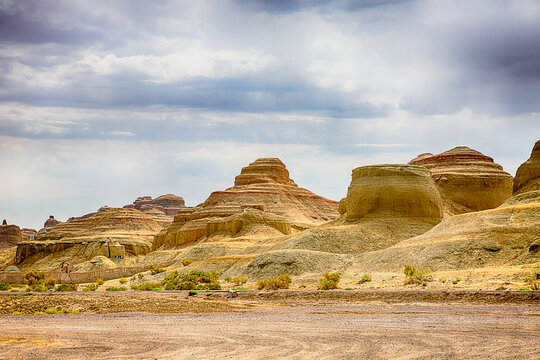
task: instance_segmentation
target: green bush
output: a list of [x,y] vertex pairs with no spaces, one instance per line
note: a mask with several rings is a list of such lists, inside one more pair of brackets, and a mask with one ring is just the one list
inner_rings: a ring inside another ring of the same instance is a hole
[[83,289],[83,291],[96,291],[98,287],[97,283],[90,283],[86,285]]
[[28,292],[43,292],[48,290],[43,283],[36,283],[38,284],[31,285],[30,284],[26,290]]
[[414,265],[404,265],[405,284],[418,284],[426,286],[428,281],[432,281],[431,277],[427,271],[421,270],[416,269]]
[[188,259],[185,259],[181,261],[181,262],[183,266],[187,266],[191,264],[192,262],[192,261]]
[[318,288],[322,290],[336,289],[337,288],[340,281],[340,277],[339,273],[331,273],[325,272],[322,279],[320,279],[319,283]]
[[46,314],[57,314],[58,312],[58,310],[54,308],[47,308],[45,311]]
[[96,280],[96,284],[99,286],[103,285],[104,284],[104,280],[103,279],[98,277]]
[[119,283],[122,284],[124,284],[128,282],[129,281],[125,278],[123,277],[119,279]]
[[271,289],[275,290],[280,289],[288,289],[292,281],[291,277],[287,274],[281,274],[276,278],[264,279],[258,280],[256,285],[259,290],[266,289]]
[[10,285],[0,281],[0,291],[5,291],[10,290],[11,286]]
[[188,292],[188,296],[192,296],[197,295],[197,291],[195,290],[191,290]]
[[131,289],[137,291],[152,291],[156,289],[162,289],[161,284],[162,283],[154,283],[148,282],[150,283],[145,283],[138,285],[131,285]]
[[166,271],[165,270],[163,267],[154,265],[150,265],[150,273],[153,275]]
[[206,294],[206,296],[210,296],[214,294],[211,292],[206,292],[205,296]]
[[218,276],[216,272],[210,272],[212,273],[196,270],[194,270],[187,274],[179,273],[176,271],[171,272],[162,280],[161,285],[167,290],[193,290],[197,289],[202,290],[218,290],[222,288],[218,282]]
[[108,287],[107,286],[106,291],[127,291],[127,288],[124,286],[117,287],[111,286],[112,287]]
[[243,276],[238,276],[240,277],[236,277],[232,278],[232,282],[236,285],[239,286],[243,284],[247,283],[248,279]]
[[77,291],[78,285],[77,283],[73,282],[66,282],[66,283],[58,285],[55,290],[57,291],[66,292]]
[[25,273],[25,277],[26,283],[30,286],[35,285],[39,283],[41,283],[45,280],[45,276],[44,272],[36,270],[30,270]]
[[366,282],[371,282],[372,280],[372,279],[371,275],[367,274],[364,274],[361,278],[359,282],[359,284],[362,284]]

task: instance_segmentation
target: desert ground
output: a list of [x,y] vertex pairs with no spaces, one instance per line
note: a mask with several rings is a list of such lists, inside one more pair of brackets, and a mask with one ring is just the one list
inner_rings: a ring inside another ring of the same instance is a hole
[[2,294],[1,304],[4,315],[16,307],[29,314],[41,307],[69,307],[82,310],[79,314],[33,315],[8,315],[0,317],[0,359],[219,359],[431,359],[540,359],[540,303],[537,292],[462,292],[364,290],[352,291],[291,291],[239,292],[237,298],[227,299],[227,292],[218,292],[209,297],[200,294],[189,298],[185,292],[174,292],[63,294]]

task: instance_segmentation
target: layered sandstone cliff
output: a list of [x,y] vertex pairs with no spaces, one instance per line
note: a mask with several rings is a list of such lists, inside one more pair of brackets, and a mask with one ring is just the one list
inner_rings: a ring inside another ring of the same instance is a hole
[[278,158],[262,158],[243,168],[240,175],[236,176],[234,186],[224,191],[213,192],[205,202],[194,208],[181,209],[176,215],[172,224],[155,237],[154,248],[158,248],[164,245],[171,247],[197,240],[207,235],[207,224],[213,220],[230,216],[241,212],[247,209],[256,209],[270,214],[279,215],[291,223],[320,224],[338,217],[338,202],[326,199],[296,185],[290,177],[285,165]]
[[24,237],[18,225],[8,225],[5,219],[0,227],[0,250],[12,247],[17,246],[17,244],[24,240]]
[[416,165],[428,168],[441,194],[447,215],[451,215],[494,208],[500,205],[512,195],[513,179],[508,173],[504,172],[502,167],[494,162],[492,158],[465,146],[461,146],[436,155],[425,153],[410,161],[409,165]]
[[[16,263],[26,265],[36,265],[35,262],[42,262],[41,267],[54,264],[62,259],[72,262],[80,262],[88,260],[103,252],[101,248],[106,247],[112,242],[118,243],[124,247],[126,256],[142,255],[149,253],[154,235],[160,231],[162,227],[153,217],[133,209],[122,209],[112,208],[106,211],[102,211],[88,217],[76,219],[56,225],[52,230],[40,237],[39,241],[23,241],[17,246]],[[61,253],[69,249],[69,252]]]
[[514,180],[514,186],[513,190],[515,194],[522,193],[529,191],[536,190],[540,190],[540,139],[535,144],[531,153],[530,158],[519,167],[516,173]]
[[153,216],[158,216],[161,212],[165,216],[171,218],[175,216],[178,211],[186,207],[184,199],[182,197],[171,194],[165,194],[167,195],[162,195],[154,199],[152,197],[148,196],[139,197],[131,204],[124,206],[124,208],[129,208],[136,209]]

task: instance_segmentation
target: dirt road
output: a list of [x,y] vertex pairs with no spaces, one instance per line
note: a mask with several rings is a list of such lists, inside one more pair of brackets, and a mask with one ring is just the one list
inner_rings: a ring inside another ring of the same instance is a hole
[[366,303],[322,306],[264,307],[225,312],[165,314],[133,313],[38,315],[13,315],[0,317],[0,359],[272,359],[458,359],[540,359],[540,305],[471,305]]

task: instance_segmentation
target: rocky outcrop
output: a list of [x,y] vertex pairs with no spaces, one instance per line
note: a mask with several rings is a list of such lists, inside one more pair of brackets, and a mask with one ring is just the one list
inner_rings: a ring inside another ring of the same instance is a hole
[[442,201],[428,170],[422,167],[407,165],[376,165],[356,168],[352,174],[352,181],[348,189],[347,197],[345,201],[347,221],[357,220],[369,214],[385,217],[391,216],[404,217],[430,218],[439,221],[442,217]]
[[[57,225],[45,235],[41,236],[39,241],[23,241],[17,246],[16,263],[27,267],[39,261],[39,267],[53,266],[62,258],[67,259],[71,262],[78,262],[87,261],[99,254],[105,244],[110,243],[118,244],[124,247],[126,256],[144,255],[150,251],[151,246],[154,235],[160,231],[162,227],[153,217],[133,209],[122,209],[112,208],[106,211],[99,212],[89,217],[77,219]],[[71,254],[62,253],[69,249],[73,250]]]
[[241,174],[236,177],[234,186],[224,191],[213,192],[205,202],[194,208],[181,209],[176,215],[172,224],[157,235],[153,246],[158,247],[164,244],[169,247],[179,245],[200,239],[207,234],[207,224],[216,219],[228,217],[241,212],[245,209],[257,209],[268,214],[279,215],[291,223],[320,224],[338,217],[338,202],[326,199],[296,185],[290,177],[285,165],[278,158],[261,158],[242,169]]
[[149,213],[156,214],[158,211],[163,213],[170,218],[174,217],[179,210],[185,208],[185,203],[182,197],[171,194],[168,194],[160,196],[153,200],[152,197],[148,196],[139,197],[131,204],[124,206],[124,208],[130,208],[139,210],[145,213]]
[[18,225],[8,225],[5,219],[0,227],[0,250],[12,247],[17,246],[17,244],[24,240],[24,238]]
[[206,233],[209,237],[216,233],[224,234],[233,237],[243,233],[249,232],[252,234],[257,231],[257,228],[262,228],[263,231],[269,228],[277,230],[282,234],[291,234],[291,224],[284,218],[280,216],[264,212],[254,209],[246,209],[242,212],[228,217],[211,220],[207,223]]
[[412,165],[416,165],[428,168],[441,194],[445,207],[445,211],[449,215],[494,208],[500,205],[512,195],[513,179],[508,173],[504,172],[502,167],[494,162],[492,158],[468,147],[460,146],[440,154],[434,155],[427,153],[422,154],[408,163]]
[[532,151],[530,158],[519,167],[516,173],[514,180],[514,185],[513,190],[515,194],[523,193],[529,191],[536,190],[540,190],[540,139],[535,144]]
[[61,223],[61,222],[55,219],[53,215],[50,215],[48,219],[44,222],[44,224],[43,228],[39,230],[38,235],[38,236],[42,236],[49,232],[50,231],[57,225]]

